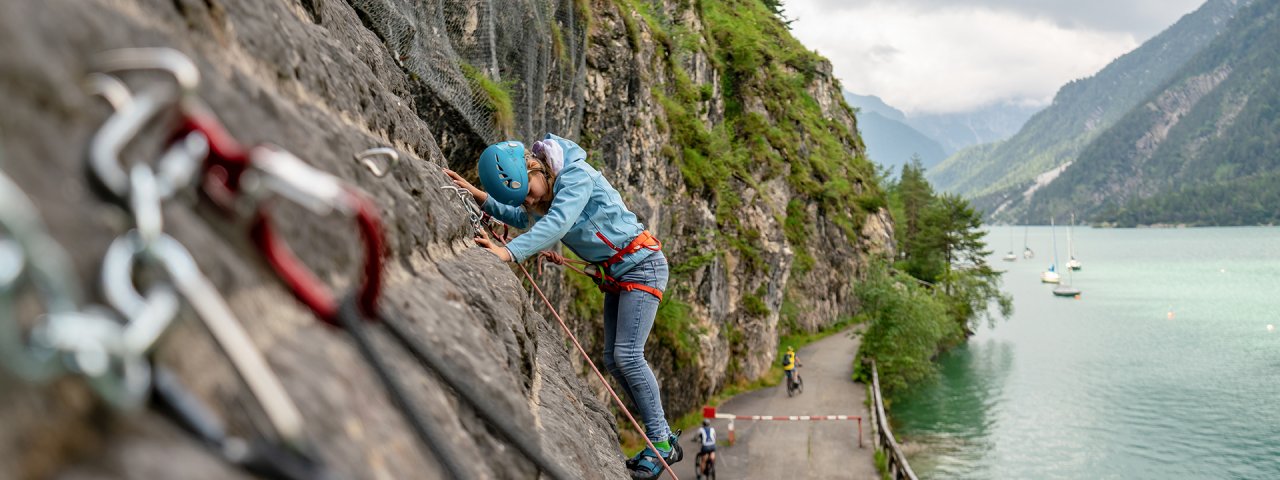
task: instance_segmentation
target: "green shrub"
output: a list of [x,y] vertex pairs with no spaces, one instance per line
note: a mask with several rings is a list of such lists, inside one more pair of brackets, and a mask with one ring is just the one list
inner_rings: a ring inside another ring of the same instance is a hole
[[892,276],[884,264],[876,264],[871,269],[866,279],[855,288],[856,295],[870,324],[863,335],[860,351],[861,358],[875,359],[879,371],[881,387],[886,394],[900,390],[931,375],[935,369],[932,359],[944,343],[964,336],[960,326],[949,318],[946,306],[931,290],[910,279],[900,280]]
[[660,303],[655,319],[653,334],[660,344],[669,347],[675,355],[675,363],[678,369],[690,368],[697,360],[700,349],[698,345],[697,332],[694,327],[695,321],[691,315],[691,306],[668,295]]
[[504,82],[500,83],[493,80],[480,70],[469,64],[463,63],[461,67],[464,75],[474,88],[478,88],[484,95],[488,102],[487,106],[493,116],[495,127],[506,136],[513,136],[515,120],[514,107],[510,91],[511,82]]

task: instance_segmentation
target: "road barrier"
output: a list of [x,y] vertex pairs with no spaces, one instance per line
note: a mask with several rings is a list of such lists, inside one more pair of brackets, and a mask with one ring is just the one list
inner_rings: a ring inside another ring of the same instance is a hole
[[877,443],[877,449],[886,451],[887,463],[886,467],[891,478],[898,480],[904,479],[911,480],[917,480],[916,476],[907,462],[906,458],[899,447],[890,429],[888,420],[884,410],[884,405],[878,379],[878,374],[874,360],[871,361],[873,406],[871,414],[874,418],[873,427],[876,431]]
[[735,420],[754,421],[856,421],[858,426],[858,447],[863,449],[863,440],[862,417],[851,415],[814,415],[792,416],[746,415],[736,415],[724,413],[718,413],[716,407],[703,406],[703,415],[704,419],[725,419],[729,421],[727,426],[729,444],[733,445],[735,441]]

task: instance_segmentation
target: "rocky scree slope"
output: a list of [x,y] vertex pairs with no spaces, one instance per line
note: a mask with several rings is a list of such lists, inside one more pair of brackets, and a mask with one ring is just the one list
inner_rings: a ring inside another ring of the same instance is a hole
[[[199,94],[243,143],[273,142],[368,192],[379,203],[389,242],[384,304],[411,320],[412,334],[449,358],[453,367],[472,379],[580,478],[624,478],[611,414],[573,373],[562,334],[533,309],[510,269],[470,244],[471,228],[459,203],[441,191],[443,159],[430,124],[420,118],[410,82],[377,37],[362,25],[357,10],[337,1],[21,0],[0,3],[0,167],[31,195],[53,236],[69,251],[86,290],[92,290],[106,244],[126,227],[118,208],[102,201],[86,186],[84,156],[88,140],[111,112],[80,86],[96,52],[120,47],[165,46],[183,50],[195,60],[204,78]],[[340,478],[445,478],[436,461],[426,454],[344,332],[324,326],[293,300],[266,269],[239,226],[226,221],[198,199],[178,197],[164,208],[166,230],[184,244],[223,294],[298,404],[318,453]],[[200,444],[151,410],[125,416],[107,409],[78,378],[41,386],[25,384],[0,373],[0,478],[154,478],[221,479],[250,478],[215,458]],[[535,478],[535,470],[513,449],[501,441],[445,388],[381,335],[374,337],[408,387],[410,396],[444,432],[476,478]],[[200,323],[186,313],[155,354],[241,435],[255,431],[254,403]],[[277,224],[302,259],[339,287],[350,283],[360,260],[354,230],[340,219],[318,219],[282,204]],[[351,159],[354,151],[390,144],[407,157],[386,178],[376,179]],[[165,135],[156,127],[139,136],[127,158],[151,158]]]
[[[411,52],[399,63],[408,74],[410,89],[435,109],[423,118],[453,118],[474,110],[474,98],[487,100],[481,121],[436,129],[439,144],[479,146],[502,138],[536,139],[549,131],[579,141],[645,224],[663,240],[673,275],[648,345],[670,418],[695,409],[727,384],[759,378],[775,361],[780,334],[821,329],[857,311],[851,289],[871,256],[892,253],[892,227],[871,164],[866,160],[854,116],[842,99],[828,62],[800,45],[764,3],[756,0],[653,1],[613,0],[546,2],[503,0],[414,5],[385,1],[352,0],[368,26],[394,50]],[[596,356],[600,353],[602,296],[588,280],[548,266],[539,279]],[[457,95],[437,85],[430,54],[452,50],[469,65],[472,95]],[[444,148],[450,164],[465,171],[473,170],[477,148]],[[447,28],[436,36],[422,12],[439,11]],[[408,34],[405,25],[425,25]]]

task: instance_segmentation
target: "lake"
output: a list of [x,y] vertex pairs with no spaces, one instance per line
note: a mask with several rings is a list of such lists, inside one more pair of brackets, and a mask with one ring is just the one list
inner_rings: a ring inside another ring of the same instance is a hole
[[[1079,299],[1053,297],[1052,285],[1040,284],[1039,274],[1053,262],[1051,230],[1046,227],[1030,227],[1027,242],[1037,255],[1034,260],[1022,260],[1023,227],[991,227],[987,237],[993,267],[1006,270],[1003,290],[1013,295],[1015,311],[1009,319],[982,326],[967,344],[941,356],[938,378],[895,399],[891,412],[895,433],[905,440],[910,462],[921,478],[958,479],[1033,478],[1280,479],[1280,228],[1126,229],[1075,228],[1076,251],[1084,270],[1074,273],[1072,284],[1083,291]],[[1059,266],[1066,264],[1066,228],[1058,227]],[[1020,255],[1017,262],[1000,261],[1010,249]]]

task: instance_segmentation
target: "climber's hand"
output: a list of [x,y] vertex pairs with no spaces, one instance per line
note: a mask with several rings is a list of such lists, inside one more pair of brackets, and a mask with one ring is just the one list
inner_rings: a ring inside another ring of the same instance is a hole
[[556,252],[548,251],[543,251],[539,253],[546,259],[552,263],[559,265],[564,265],[567,259],[562,255]]
[[505,262],[512,261],[511,255],[508,249],[502,246],[497,245],[490,239],[486,233],[480,231],[473,239],[480,247],[484,248],[494,254],[500,259]]
[[467,191],[472,195],[478,204],[483,205],[488,197],[487,193],[479,189],[473,185],[456,172],[446,168],[442,170],[450,179],[454,184],[454,185]]

